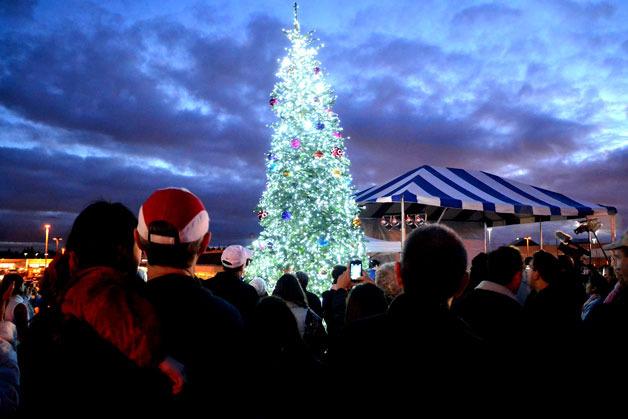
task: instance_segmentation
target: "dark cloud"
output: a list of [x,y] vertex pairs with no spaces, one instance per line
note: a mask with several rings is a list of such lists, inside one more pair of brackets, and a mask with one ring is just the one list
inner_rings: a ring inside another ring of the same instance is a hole
[[493,24],[501,20],[513,20],[521,16],[521,11],[517,9],[502,5],[492,3],[488,3],[466,8],[455,14],[451,21],[455,25],[486,24]]
[[606,1],[583,1],[585,2],[569,0],[556,0],[552,3],[569,18],[580,18],[589,20],[608,19],[615,15],[617,8],[612,2]]
[[37,4],[37,0],[2,0],[0,3],[0,18],[17,19],[31,19],[33,15],[33,12]]

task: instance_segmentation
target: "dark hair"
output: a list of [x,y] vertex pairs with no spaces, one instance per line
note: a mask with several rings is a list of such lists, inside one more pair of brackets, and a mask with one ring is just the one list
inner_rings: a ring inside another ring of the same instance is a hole
[[466,251],[462,242],[458,235],[450,228],[439,224],[432,224],[417,228],[411,233],[404,246],[401,263],[401,274],[404,286],[404,292],[410,296],[422,296],[429,300],[443,302],[454,295],[461,285],[466,273],[467,257]]
[[[203,238],[197,241],[189,243],[183,243],[171,245],[157,244],[140,239],[148,260],[148,264],[154,266],[164,266],[176,268],[189,268],[193,263],[197,254],[199,253]],[[240,268],[232,270],[235,272]],[[223,270],[227,271],[228,267]]]
[[251,328],[257,344],[261,345],[261,349],[265,351],[280,352],[287,347],[294,344],[302,343],[302,339],[299,333],[296,318],[283,300],[277,297],[269,296],[261,299],[254,309],[254,315],[251,320]]
[[338,279],[347,269],[347,267],[342,265],[335,265],[332,270],[332,274],[333,284],[337,284]]
[[488,279],[488,256],[485,252],[481,252],[475,256],[472,260],[471,265],[469,283],[467,289],[471,290],[475,288],[481,282]]
[[506,285],[510,283],[517,272],[521,272],[523,267],[523,262],[521,254],[519,250],[511,246],[502,246],[488,254],[488,279],[496,284]]
[[595,289],[596,293],[600,295],[604,298],[608,294],[610,290],[610,286],[607,280],[602,276],[595,270],[592,270],[589,275],[586,282],[588,282],[591,286],[591,287]]
[[67,241],[67,250],[75,253],[78,260],[78,266],[82,269],[95,266],[107,266],[126,273],[132,273],[136,271],[138,262],[134,254],[134,237],[133,232],[137,225],[137,220],[133,213],[121,203],[112,203],[104,201],[97,201],[86,207],[77,217],[74,222]]
[[556,281],[558,277],[559,273],[559,264],[557,259],[551,254],[542,250],[538,250],[540,251],[535,252],[533,256],[532,266],[534,271],[537,271],[544,281],[550,284]]
[[296,272],[296,276],[301,286],[304,291],[308,289],[307,288],[309,282],[309,278],[307,274],[303,272],[299,271],[300,272]]
[[24,283],[22,276],[16,273],[10,273],[5,275],[0,284],[0,299],[2,297],[9,287],[13,284],[15,284],[11,295],[17,295],[21,293],[21,288]]
[[371,283],[364,283],[356,286],[350,291],[347,300],[345,321],[346,323],[383,313],[387,310],[388,306],[387,300],[383,290]]
[[279,297],[285,301],[294,303],[301,307],[308,307],[308,306],[305,294],[297,278],[292,274],[284,274],[278,280],[272,293],[273,296]]

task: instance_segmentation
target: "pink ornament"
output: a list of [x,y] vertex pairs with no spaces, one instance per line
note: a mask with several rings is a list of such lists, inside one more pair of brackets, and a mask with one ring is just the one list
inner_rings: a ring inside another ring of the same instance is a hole
[[339,132],[334,132],[334,137],[338,138],[342,138],[342,134]]
[[300,140],[297,138],[293,138],[291,142],[291,146],[293,149],[297,149],[300,148],[301,144]]
[[332,155],[337,158],[341,158],[342,157],[344,153],[343,150],[337,147],[335,147],[332,151]]
[[270,106],[272,107],[276,105],[278,103],[278,99],[276,98],[271,98],[269,101]]
[[319,150],[317,151],[312,155],[316,158],[322,158],[324,154],[322,151]]

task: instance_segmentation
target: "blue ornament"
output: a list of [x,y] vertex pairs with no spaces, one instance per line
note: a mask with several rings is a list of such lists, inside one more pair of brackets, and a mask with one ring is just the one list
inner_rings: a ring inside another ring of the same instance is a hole
[[275,154],[273,153],[268,153],[267,155],[267,159],[270,161],[277,160],[277,158]]
[[285,221],[287,221],[291,219],[292,218],[292,214],[288,211],[286,210],[282,212],[282,219]]
[[319,122],[316,127],[318,130],[322,130],[326,127],[325,126],[323,123]]
[[317,241],[317,242],[321,247],[325,247],[329,245],[329,241],[323,236],[321,236]]
[[269,171],[272,172],[276,172],[278,169],[278,165],[275,163],[271,163],[269,166]]
[[272,242],[268,242],[266,246],[269,250],[273,248],[273,244]]

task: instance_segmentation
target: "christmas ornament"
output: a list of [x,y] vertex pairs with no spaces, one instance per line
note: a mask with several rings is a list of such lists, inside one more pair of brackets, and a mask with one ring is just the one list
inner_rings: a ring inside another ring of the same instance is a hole
[[332,173],[333,176],[337,178],[341,177],[342,173],[342,171],[341,170],[336,168],[337,169],[333,169],[331,173]]
[[284,173],[282,173],[284,177],[289,177],[291,175],[290,171],[286,170],[284,171],[282,172]]
[[342,134],[339,132],[334,132],[334,137],[338,138],[342,138]]
[[269,101],[270,106],[273,107],[278,103],[278,99],[276,98],[271,98]]
[[273,153],[268,153],[267,156],[267,160],[270,161],[277,160],[277,158],[275,154]]
[[276,172],[278,169],[278,165],[275,163],[271,163],[269,166],[269,171],[272,172]]
[[318,67],[314,67],[314,74],[319,74],[321,69],[319,68],[321,67],[316,66]]
[[321,151],[320,150],[316,151],[313,155],[315,158],[319,159],[323,157],[324,155],[325,154]]
[[291,220],[292,216],[292,214],[288,211],[286,210],[282,212],[282,219],[285,221]]
[[291,142],[291,147],[294,149],[299,149],[301,145],[301,141],[297,138],[293,138]]
[[355,217],[352,221],[352,223],[353,227],[357,228],[361,226],[361,219],[360,221],[359,217]]
[[260,221],[267,217],[268,216],[268,212],[264,210],[259,210],[257,214],[258,218]]
[[273,244],[272,242],[268,242],[266,246],[269,250],[272,250],[273,248]]
[[325,247],[329,245],[329,241],[323,236],[321,236],[317,241],[318,245],[322,247]]
[[325,126],[323,123],[319,122],[316,127],[318,130],[322,130],[326,127]]
[[343,150],[337,147],[334,147],[332,151],[332,155],[336,158],[342,158],[344,153]]

